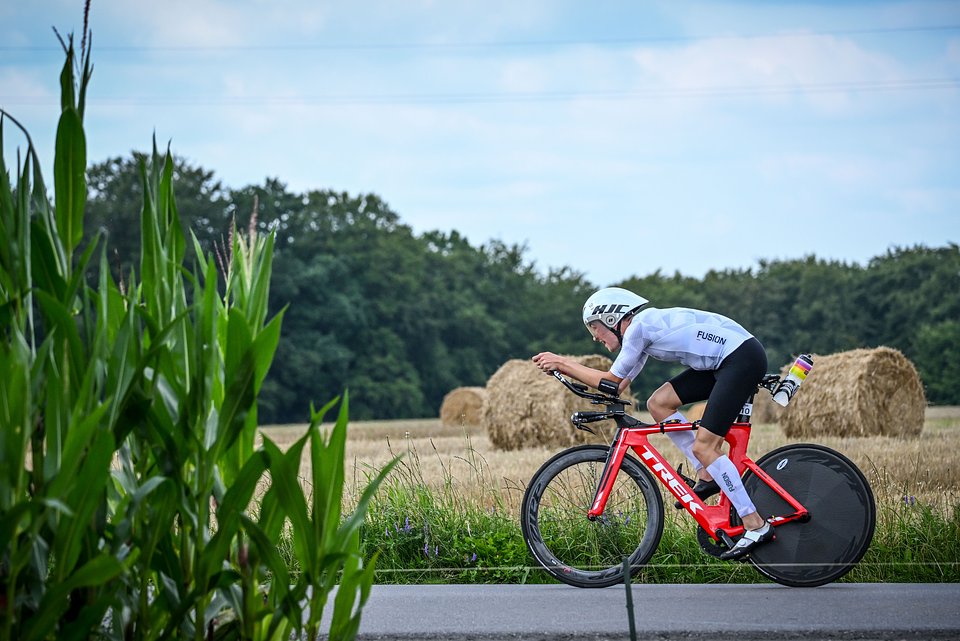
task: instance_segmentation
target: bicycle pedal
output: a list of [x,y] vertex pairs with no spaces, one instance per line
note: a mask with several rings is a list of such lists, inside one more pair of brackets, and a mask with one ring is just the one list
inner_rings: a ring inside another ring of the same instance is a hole
[[693,488],[695,484],[695,480],[683,474],[682,470],[683,468],[683,462],[676,469],[678,475],[688,487]]

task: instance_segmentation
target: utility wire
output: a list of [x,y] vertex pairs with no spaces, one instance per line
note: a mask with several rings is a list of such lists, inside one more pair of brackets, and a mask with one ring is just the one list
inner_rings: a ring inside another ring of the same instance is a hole
[[[870,81],[856,81],[743,86],[714,86],[684,87],[639,91],[567,91],[462,93],[287,95],[266,95],[232,96],[213,95],[102,97],[88,99],[88,103],[109,106],[379,106],[422,104],[465,104],[591,101],[638,101],[706,98],[732,98],[774,96],[803,93],[810,94],[922,91],[960,88],[960,79],[946,77],[942,78]],[[44,105],[57,103],[54,96],[0,96],[0,105]]]
[[[478,566],[465,565],[461,566],[412,568],[382,568],[378,567],[374,570],[374,574],[415,574],[463,572],[522,571],[534,571],[543,570],[542,566],[525,566],[521,565],[497,566]],[[953,568],[960,567],[960,562],[954,561],[928,561],[922,562],[900,561],[879,562],[861,561],[855,564],[858,567],[872,567],[876,568],[889,567],[940,567]],[[689,563],[650,563],[630,566],[634,568],[659,569],[698,568],[716,567],[730,564],[727,562],[709,561]],[[812,567],[833,566],[837,563],[798,563],[779,563],[763,564],[773,567]],[[581,569],[604,569],[608,566],[584,565]],[[731,566],[733,570],[750,568],[746,565]]]
[[[838,30],[676,36],[642,36],[625,38],[569,39],[517,41],[444,42],[344,43],[208,45],[99,45],[95,48],[100,52],[173,52],[314,51],[318,52],[400,50],[437,50],[560,47],[587,46],[624,46],[646,44],[716,40],[782,38],[800,38],[840,36],[890,35],[960,31],[960,24],[908,27],[873,28]],[[16,45],[1,45],[0,51],[42,52],[61,51],[60,47],[50,46]]]

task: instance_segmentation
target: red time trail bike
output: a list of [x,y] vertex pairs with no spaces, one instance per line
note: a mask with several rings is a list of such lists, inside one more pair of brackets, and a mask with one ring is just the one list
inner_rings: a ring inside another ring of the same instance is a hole
[[[660,543],[664,522],[663,498],[655,482],[659,481],[697,523],[697,540],[703,551],[714,557],[733,546],[745,530],[731,504],[721,492],[718,504],[708,506],[689,489],[692,481],[682,476],[647,439],[651,435],[698,428],[699,421],[647,424],[626,413],[627,400],[603,393],[594,393],[556,372],[552,374],[574,394],[608,408],[604,411],[577,412],[570,418],[577,428],[593,432],[586,424],[612,419],[617,427],[611,446],[583,445],[562,451],[543,464],[528,484],[521,506],[521,527],[528,549],[547,572],[560,581],[576,587],[605,587],[624,582],[624,558],[632,576],[648,563]],[[852,569],[865,553],[874,535],[876,511],[873,493],[863,473],[844,455],[821,445],[792,443],[767,453],[755,462],[746,455],[750,434],[751,395],[726,437],[729,454],[760,514],[775,527],[776,539],[758,547],[745,559],[763,575],[782,585],[811,588],[837,580]],[[781,381],[778,375],[766,375],[757,388],[773,393]]]

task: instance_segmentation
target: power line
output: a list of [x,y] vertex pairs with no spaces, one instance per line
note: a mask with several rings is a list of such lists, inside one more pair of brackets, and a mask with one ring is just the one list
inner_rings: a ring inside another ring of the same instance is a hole
[[[836,36],[890,35],[956,31],[960,30],[960,24],[923,26],[767,33],[675,36],[642,36],[626,38],[572,39],[517,41],[496,41],[425,43],[404,42],[388,43],[341,43],[210,45],[97,45],[96,50],[102,52],[210,52],[277,51],[322,52],[396,50],[448,50],[514,48],[554,48],[595,45],[600,46],[626,46],[630,45],[717,40],[783,38],[800,38]],[[0,51],[40,52],[61,51],[57,46],[2,45]]]
[[[376,567],[374,574],[420,574],[439,573],[524,571],[529,572],[543,570],[543,566],[520,565],[498,566],[475,566],[466,565],[462,566],[409,568],[386,568]],[[855,564],[859,567],[887,568],[896,567],[944,567],[951,568],[960,566],[960,561],[896,561],[882,562],[861,561]],[[713,562],[706,561],[689,563],[648,563],[631,567],[646,569],[673,569],[690,568],[729,567],[729,565],[722,562]],[[798,563],[764,564],[766,565],[792,567],[814,567],[831,566],[837,564],[813,562],[809,563]],[[585,566],[586,569],[601,569],[607,566]],[[740,565],[735,567],[748,569],[749,565]]]
[[[306,95],[302,96],[264,95],[238,96],[145,96],[88,98],[88,103],[106,106],[180,106],[184,107],[219,106],[251,107],[256,106],[388,106],[414,104],[463,104],[565,102],[580,100],[595,101],[633,101],[708,98],[733,98],[775,96],[802,93],[812,94],[923,91],[960,88],[960,79],[943,78],[867,81],[855,81],[768,85],[679,87],[657,90],[633,91],[566,91],[385,94]],[[57,100],[51,96],[0,96],[0,105],[39,105],[54,104]]]

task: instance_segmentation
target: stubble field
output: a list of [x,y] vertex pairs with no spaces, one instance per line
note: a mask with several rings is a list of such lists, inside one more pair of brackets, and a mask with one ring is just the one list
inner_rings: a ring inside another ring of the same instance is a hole
[[[356,422],[349,425],[345,470],[350,488],[362,487],[370,474],[380,469],[397,454],[402,456],[396,475],[413,474],[434,489],[455,492],[480,504],[501,498],[506,507],[518,507],[526,483],[543,462],[562,448],[531,448],[514,451],[504,451],[493,448],[483,429],[471,426],[445,426],[437,419]],[[879,504],[894,501],[918,501],[939,509],[947,509],[960,503],[960,476],[956,469],[960,456],[960,406],[928,408],[923,432],[917,438],[865,437],[818,437],[817,442],[837,450],[855,462],[868,478]],[[766,452],[796,440],[786,438],[776,424],[753,425],[749,454],[755,460]],[[267,426],[262,431],[284,449],[304,432],[304,425]],[[652,441],[676,467],[683,459],[665,437],[651,437]]]
[[[352,423],[349,427],[345,464],[345,509],[350,511],[369,481],[394,457],[401,458],[370,505],[360,542],[367,554],[376,554],[376,581],[390,583],[450,582],[457,583],[516,583],[552,581],[535,565],[520,535],[518,509],[527,483],[538,467],[562,447],[538,447],[506,452],[494,448],[482,428],[444,425],[436,419]],[[951,582],[960,580],[960,477],[955,470],[960,444],[960,407],[928,408],[923,431],[918,437],[824,437],[816,441],[843,453],[859,466],[872,486],[877,502],[877,529],[866,557],[842,580],[862,582]],[[660,583],[752,582],[764,580],[747,565],[721,562],[702,553],[696,540],[696,528],[685,512],[669,509],[673,497],[666,498],[664,534],[656,554],[633,581]],[[768,451],[797,440],[786,438],[776,424],[755,424],[748,454],[755,460]],[[284,449],[304,433],[306,425],[268,426],[261,431]],[[675,466],[684,458],[663,435],[650,438]],[[300,477],[309,479],[309,462],[305,457]]]

